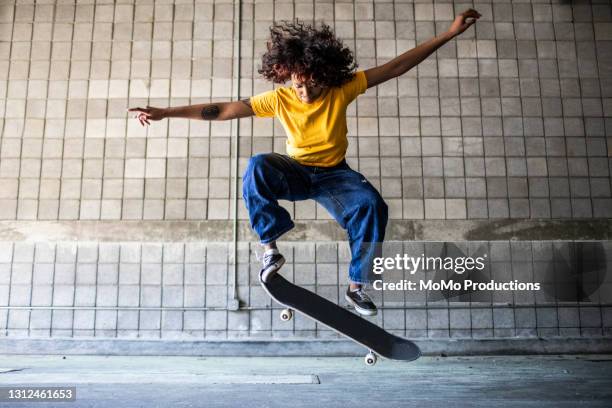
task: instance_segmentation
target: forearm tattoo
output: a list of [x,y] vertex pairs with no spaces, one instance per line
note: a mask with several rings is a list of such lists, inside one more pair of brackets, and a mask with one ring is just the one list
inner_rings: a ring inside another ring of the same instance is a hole
[[219,107],[216,105],[209,105],[204,107],[201,111],[201,115],[203,119],[208,120],[213,120],[217,118],[219,114]]
[[245,104],[245,105],[251,109],[252,109],[251,103],[250,102],[250,98],[248,99],[244,99],[240,101]]

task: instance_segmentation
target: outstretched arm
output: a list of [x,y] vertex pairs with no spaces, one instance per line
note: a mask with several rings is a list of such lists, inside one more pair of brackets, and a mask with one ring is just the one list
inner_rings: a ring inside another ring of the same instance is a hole
[[479,19],[481,14],[473,9],[469,9],[456,17],[448,31],[425,42],[397,57],[380,66],[364,71],[366,75],[368,88],[374,86],[401,75],[420,63],[444,44],[456,36],[462,33]]
[[155,121],[171,117],[183,118],[201,120],[226,120],[240,118],[254,115],[249,98],[240,101],[193,105],[177,107],[159,108],[148,106],[144,108],[137,107],[128,109],[128,112],[135,112],[135,117],[140,121],[141,125],[150,125],[150,120]]

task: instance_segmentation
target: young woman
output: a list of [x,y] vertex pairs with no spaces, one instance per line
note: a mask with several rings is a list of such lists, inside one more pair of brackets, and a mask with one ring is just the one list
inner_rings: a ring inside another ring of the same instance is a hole
[[471,8],[456,17],[447,32],[435,37],[380,66],[352,73],[357,66],[349,49],[345,48],[325,23],[319,30],[299,22],[274,25],[270,28],[271,37],[259,73],[274,83],[283,84],[290,79],[292,87],[280,87],[237,102],[205,104],[166,108],[130,108],[142,125],[168,117],[211,120],[226,120],[251,116],[264,117],[278,117],[287,134],[286,155],[276,153],[258,154],[251,158],[243,177],[243,196],[252,226],[265,250],[259,278],[264,282],[281,268],[285,261],[275,242],[294,226],[289,213],[277,203],[279,199],[293,201],[313,199],[322,205],[347,232],[352,256],[349,271],[349,285],[345,297],[360,314],[375,315],[378,311],[363,287],[371,281],[372,260],[380,251],[380,245],[384,239],[388,215],[388,208],[382,197],[364,176],[350,168],[345,160],[347,145],[346,107],[358,96],[370,88],[403,74],[421,62],[441,46],[470,27],[481,15]]

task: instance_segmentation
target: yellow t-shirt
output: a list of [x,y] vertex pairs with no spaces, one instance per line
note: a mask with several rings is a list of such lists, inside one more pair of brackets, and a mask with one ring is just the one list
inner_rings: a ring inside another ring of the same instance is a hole
[[330,167],[340,163],[345,156],[348,144],[347,135],[346,108],[357,96],[365,92],[367,88],[367,81],[364,71],[357,71],[352,79],[339,87],[326,88],[315,101],[309,104],[302,102],[298,97],[292,87],[282,87],[255,95],[250,98],[252,109],[257,117],[278,117],[287,134],[286,149],[288,155],[303,164],[313,166]]

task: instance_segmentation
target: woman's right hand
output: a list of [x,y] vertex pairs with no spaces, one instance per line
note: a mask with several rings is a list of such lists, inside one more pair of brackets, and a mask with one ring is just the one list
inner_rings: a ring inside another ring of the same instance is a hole
[[138,107],[134,108],[129,108],[127,112],[136,112],[134,118],[137,118],[140,122],[143,127],[145,124],[150,125],[150,120],[157,121],[166,118],[166,109],[162,108],[158,108],[152,107],[147,105],[146,108],[142,108]]

